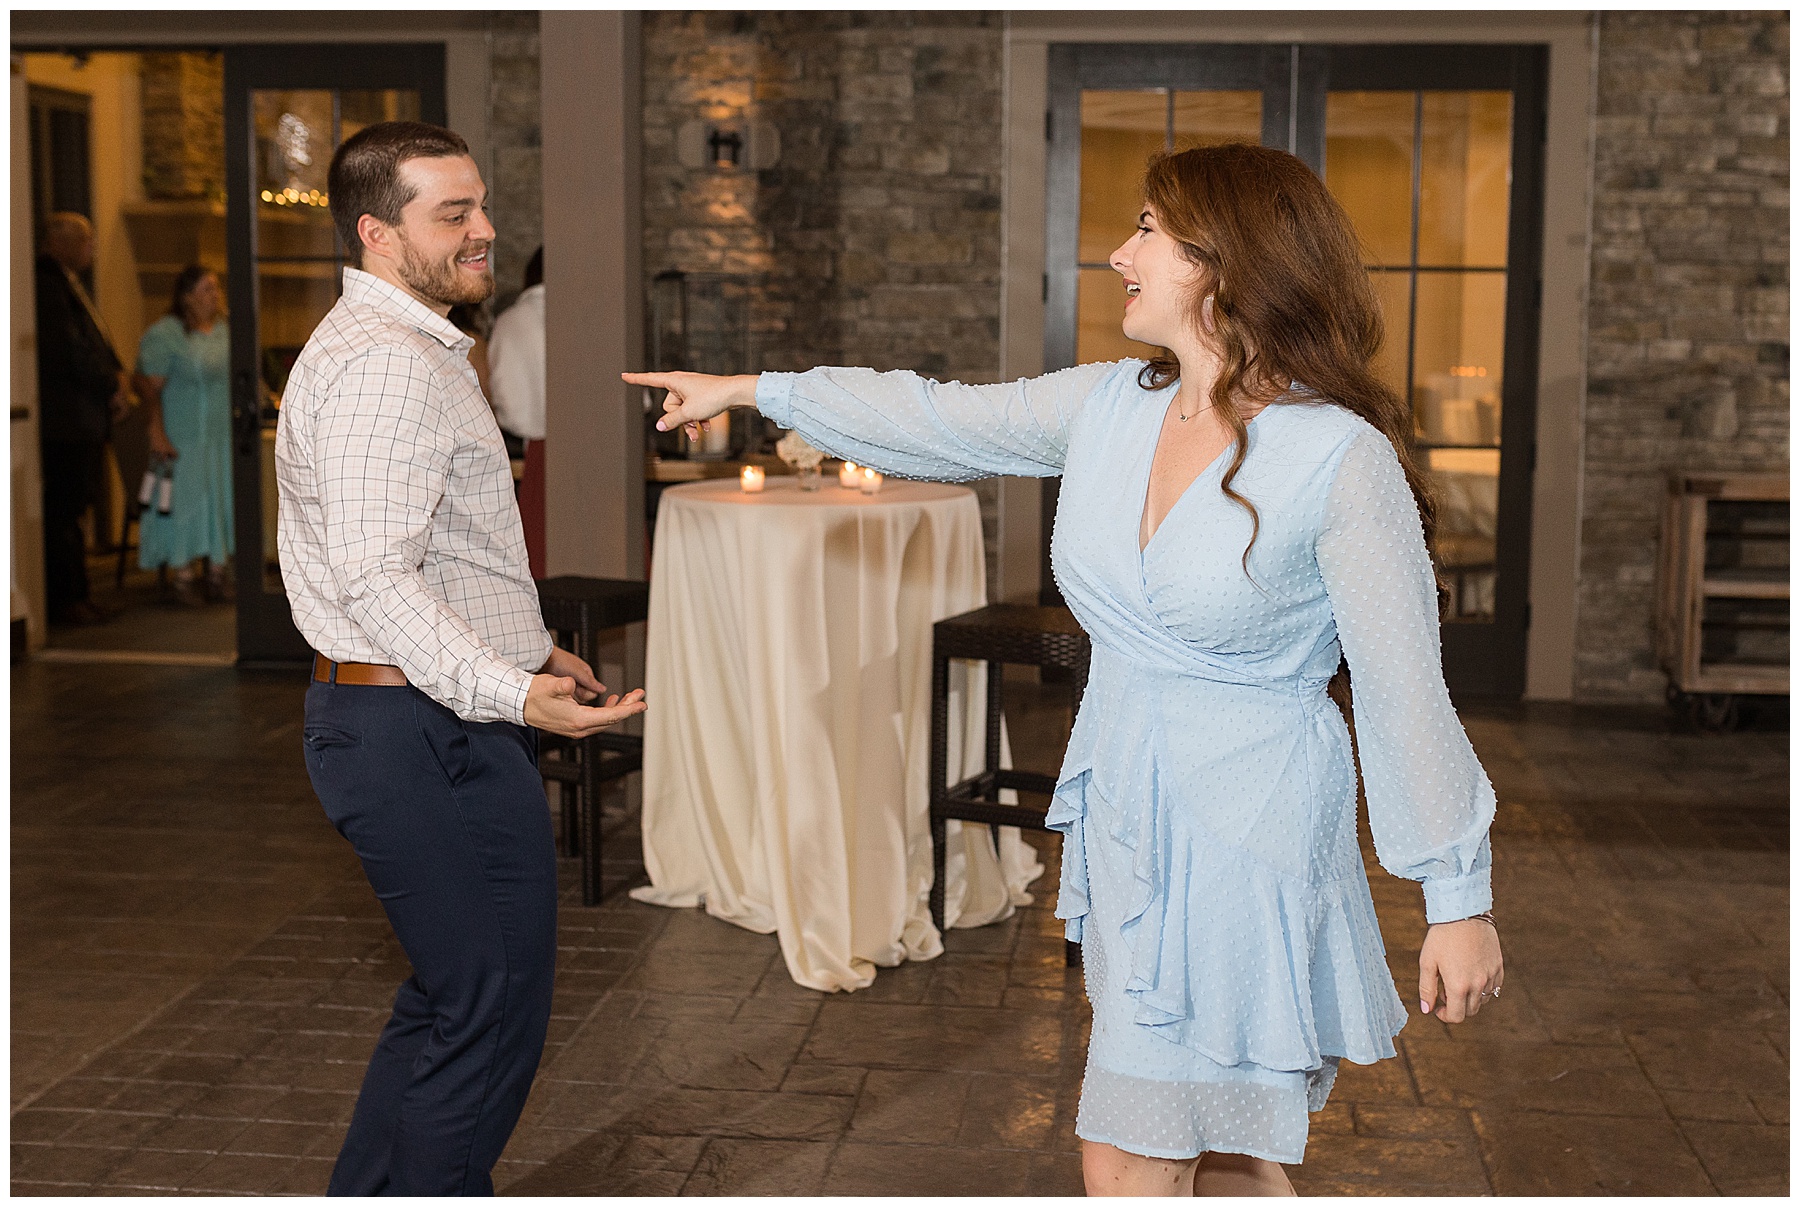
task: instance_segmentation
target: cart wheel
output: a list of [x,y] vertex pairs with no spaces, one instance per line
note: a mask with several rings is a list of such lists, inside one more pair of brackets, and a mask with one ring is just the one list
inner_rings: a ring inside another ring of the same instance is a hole
[[1688,699],[1688,714],[1690,722],[1696,730],[1706,733],[1725,733],[1735,731],[1740,719],[1738,697],[1732,694],[1716,693],[1692,694]]

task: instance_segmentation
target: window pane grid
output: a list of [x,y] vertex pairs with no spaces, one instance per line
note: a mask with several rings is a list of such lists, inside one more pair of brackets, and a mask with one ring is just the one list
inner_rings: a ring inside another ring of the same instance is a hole
[[1501,368],[1503,364],[1511,97],[1508,93],[1394,91],[1329,94],[1327,181],[1345,205],[1370,253],[1366,266],[1388,319],[1389,337],[1378,365],[1381,377],[1405,397],[1414,418],[1414,447],[1440,501],[1440,524],[1432,555],[1451,590],[1446,622],[1492,622],[1494,602]]
[[1083,89],[1080,99],[1081,125],[1077,254],[1077,363],[1149,355],[1160,351],[1126,339],[1119,329],[1123,286],[1106,258],[1130,231],[1141,199],[1138,189],[1144,168],[1151,155],[1234,141],[1261,142],[1262,103],[1260,90],[1181,90],[1163,87],[1136,89]]

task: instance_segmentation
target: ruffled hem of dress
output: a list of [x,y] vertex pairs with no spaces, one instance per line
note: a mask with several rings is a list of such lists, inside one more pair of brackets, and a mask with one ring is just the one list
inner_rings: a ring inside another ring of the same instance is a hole
[[[1069,941],[1082,942],[1090,908],[1085,842],[1087,825],[1103,825],[1108,836],[1132,851],[1133,885],[1119,933],[1131,966],[1125,990],[1137,1003],[1133,1021],[1224,1065],[1253,1063],[1272,1070],[1316,1070],[1328,1054],[1367,1065],[1397,1054],[1392,1041],[1407,1019],[1392,982],[1365,881],[1358,876],[1312,885],[1280,876],[1224,843],[1190,832],[1176,840],[1168,810],[1155,809],[1154,770],[1145,769],[1146,782],[1127,790],[1147,802],[1139,809],[1090,809],[1090,797],[1097,797],[1091,765],[1065,767],[1046,817],[1046,826],[1064,834],[1062,875],[1057,908]],[[1251,925],[1244,929],[1242,912],[1251,909]]]
[[1301,1164],[1304,1154],[1257,1145],[1230,1143],[1219,1143],[1203,1147],[1164,1148],[1142,1144],[1132,1140],[1119,1140],[1094,1130],[1076,1127],[1076,1134],[1079,1139],[1108,1145],[1137,1155],[1167,1160],[1191,1160],[1210,1152],[1215,1152],[1245,1155],[1280,1164]]

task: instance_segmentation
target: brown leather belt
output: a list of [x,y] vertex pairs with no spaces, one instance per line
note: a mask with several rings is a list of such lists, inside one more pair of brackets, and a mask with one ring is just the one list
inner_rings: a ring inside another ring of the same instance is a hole
[[332,682],[345,685],[370,686],[405,686],[409,683],[403,672],[397,667],[387,665],[358,663],[337,663],[316,653],[313,668],[313,680],[319,682]]

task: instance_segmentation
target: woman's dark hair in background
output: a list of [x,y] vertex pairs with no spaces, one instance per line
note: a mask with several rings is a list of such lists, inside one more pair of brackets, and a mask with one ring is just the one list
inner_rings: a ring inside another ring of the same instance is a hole
[[[1271,399],[1295,382],[1368,421],[1390,439],[1417,502],[1428,543],[1435,531],[1436,507],[1427,482],[1412,458],[1412,420],[1406,403],[1378,377],[1372,364],[1384,338],[1382,317],[1350,218],[1317,175],[1299,158],[1274,148],[1234,143],[1157,156],[1148,167],[1143,193],[1161,225],[1203,274],[1188,304],[1190,321],[1199,328],[1201,304],[1210,292],[1224,367],[1211,391],[1212,403],[1235,435],[1235,452],[1221,482],[1224,493],[1252,513],[1252,546],[1260,520],[1254,506],[1230,486],[1246,456],[1246,424],[1228,400],[1238,391]],[[1144,368],[1140,384],[1154,390],[1179,379],[1180,365],[1172,356],[1161,356]]]
[[207,277],[216,277],[215,270],[199,263],[191,263],[182,269],[175,279],[168,313],[182,321],[185,327],[187,323],[185,303],[189,294]]
[[543,247],[540,245],[529,260],[524,272],[524,288],[530,288],[543,282]]
[[403,208],[413,199],[417,192],[403,183],[399,175],[399,165],[410,159],[469,155],[467,143],[452,130],[419,122],[392,121],[372,124],[344,141],[335,151],[328,172],[329,209],[352,266],[361,269],[364,248],[356,229],[360,218],[365,213],[390,226],[400,224]]

